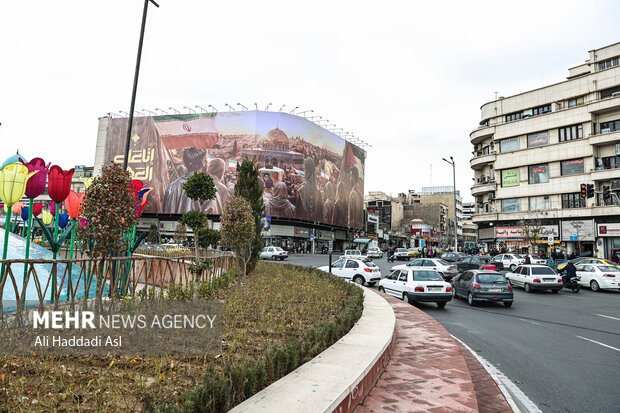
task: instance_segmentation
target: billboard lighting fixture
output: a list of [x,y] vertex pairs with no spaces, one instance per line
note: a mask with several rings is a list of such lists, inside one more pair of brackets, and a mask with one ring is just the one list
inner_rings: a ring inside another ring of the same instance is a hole
[[126,115],[124,116],[129,116],[129,113],[125,112],[126,111],[119,110],[119,113]]
[[174,108],[173,107],[169,107],[169,109],[174,111],[176,114],[180,114],[180,112]]
[[108,112],[108,114],[110,117],[117,116],[115,117],[119,117],[121,116],[113,112]]
[[264,110],[267,111],[272,104],[271,101],[265,108]]
[[146,112],[153,115],[157,115],[157,113],[146,109],[142,109],[142,111]]
[[254,104],[255,106],[255,108],[258,112],[258,106],[256,102]]
[[282,109],[287,105],[283,104],[278,111],[281,112],[282,112]]
[[297,106],[288,113],[293,114],[293,112],[299,108],[299,106]]
[[189,111],[193,113],[198,113],[193,109],[189,108],[188,106],[184,106],[183,108],[188,110]]
[[232,106],[227,103],[225,103],[225,106],[229,108],[231,112],[232,111],[236,111],[235,110]]
[[208,107],[213,108],[211,109],[215,110],[216,113],[219,112],[217,108],[216,108],[212,105],[209,104]]
[[145,114],[139,111],[135,110],[134,113],[136,113],[141,116],[145,116],[143,115]]
[[238,102],[237,105],[237,106],[241,106],[243,109],[247,111],[248,109],[247,107],[242,104]]
[[323,117],[319,116],[310,116],[312,117],[307,117],[308,120],[312,120],[316,118],[320,119]]
[[162,109],[158,108],[154,109],[157,110],[158,110],[162,112],[162,114],[167,114],[165,115],[169,114]]
[[325,128],[333,126],[336,126],[336,124],[324,124],[326,125],[321,125]]
[[203,112],[208,112],[208,110],[201,107],[202,106],[196,105],[194,106],[202,111],[200,112],[205,111]]
[[297,113],[298,116],[304,116],[305,118],[304,114],[308,112],[315,112],[312,110],[305,110],[307,111],[302,111]]

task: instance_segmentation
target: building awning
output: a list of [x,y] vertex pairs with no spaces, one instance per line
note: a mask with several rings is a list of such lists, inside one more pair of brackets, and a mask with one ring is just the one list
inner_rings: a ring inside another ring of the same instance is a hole
[[367,238],[357,238],[352,242],[357,243],[367,243],[371,240]]

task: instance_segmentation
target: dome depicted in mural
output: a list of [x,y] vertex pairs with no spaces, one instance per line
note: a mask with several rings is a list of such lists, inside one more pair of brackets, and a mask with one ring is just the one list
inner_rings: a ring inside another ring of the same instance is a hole
[[270,130],[260,143],[260,146],[264,149],[289,150],[289,139],[287,135],[283,131],[276,127],[276,129]]

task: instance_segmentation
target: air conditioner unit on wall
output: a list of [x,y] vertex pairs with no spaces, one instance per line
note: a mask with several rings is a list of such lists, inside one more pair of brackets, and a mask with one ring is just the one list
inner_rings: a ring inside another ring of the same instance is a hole
[[480,179],[480,183],[487,183],[488,179],[488,176],[486,175],[481,175]]
[[610,182],[610,189],[613,190],[620,190],[620,179],[612,179]]
[[495,198],[495,197],[494,193],[489,193],[488,198],[489,201],[493,201]]

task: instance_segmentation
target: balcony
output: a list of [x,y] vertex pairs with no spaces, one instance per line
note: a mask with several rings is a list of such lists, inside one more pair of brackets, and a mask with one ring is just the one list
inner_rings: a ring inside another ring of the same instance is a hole
[[589,144],[596,146],[600,146],[610,144],[620,143],[620,131],[613,131],[615,132],[610,132],[599,134],[589,136]]
[[483,141],[485,138],[493,136],[495,132],[495,126],[483,126],[485,127],[480,127],[472,132],[470,134],[470,140],[472,144],[477,144]]
[[591,172],[591,179],[594,181],[608,181],[612,179],[616,179],[620,178],[620,168],[613,168],[609,169],[596,169]]
[[475,170],[480,170],[487,164],[494,162],[496,158],[496,154],[494,153],[484,155],[476,156],[470,160],[470,167]]
[[478,183],[471,187],[471,193],[473,197],[480,195],[496,191],[497,185],[495,182],[486,182],[484,183]]
[[589,102],[588,109],[589,112],[595,114],[602,114],[608,112],[614,111],[620,109],[620,96],[617,96],[596,100]]

